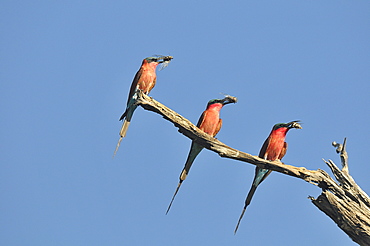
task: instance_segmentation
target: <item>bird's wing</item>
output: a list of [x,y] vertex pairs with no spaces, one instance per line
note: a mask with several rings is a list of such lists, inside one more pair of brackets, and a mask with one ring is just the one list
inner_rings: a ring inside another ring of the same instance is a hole
[[148,89],[146,94],[150,94],[149,93],[154,87],[156,83],[156,77],[155,77],[150,85],[150,87]]
[[281,160],[285,155],[287,151],[288,146],[287,142],[284,142],[284,145],[282,149],[280,154],[279,155],[278,159]]
[[270,137],[268,137],[265,141],[261,149],[260,148],[259,157],[261,158],[265,158],[266,151],[270,142]]
[[199,128],[200,128],[203,123],[205,118],[206,118],[207,112],[208,111],[204,111],[200,117],[198,121],[196,126]]
[[138,72],[136,74],[131,85],[128,97],[127,104],[128,104],[131,98],[135,92],[137,88],[138,84],[138,82],[142,74],[142,69],[140,68]]
[[213,135],[214,138],[220,130],[222,126],[222,119],[219,119],[219,121],[216,129],[215,130],[214,134]]

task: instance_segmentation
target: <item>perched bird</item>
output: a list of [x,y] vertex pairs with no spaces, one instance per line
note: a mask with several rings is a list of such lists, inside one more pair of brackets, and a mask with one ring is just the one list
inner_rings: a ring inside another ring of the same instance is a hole
[[172,56],[156,56],[154,57],[148,57],[143,60],[140,68],[136,74],[131,85],[128,97],[126,110],[122,115],[119,120],[124,120],[122,127],[120,131],[120,138],[115,149],[113,157],[114,157],[119,147],[123,137],[125,137],[128,128],[132,117],[134,112],[137,107],[136,102],[136,90],[142,90],[145,94],[149,94],[151,90],[152,90],[156,83],[156,69],[159,64],[163,63],[165,68],[173,58]]
[[[286,135],[289,130],[293,128],[302,129],[301,125],[298,122],[300,121],[294,121],[287,123],[281,123],[275,124],[270,134],[264,143],[259,153],[259,157],[270,161],[281,160],[286,153],[287,149],[287,144],[285,141]],[[253,181],[252,186],[247,196],[243,210],[241,214],[234,232],[235,233],[237,232],[239,225],[248,205],[249,205],[256,190],[258,186],[272,171],[268,169],[259,168],[258,165],[255,170],[255,176]]]
[[[214,99],[209,101],[207,105],[206,109],[202,114],[199,119],[197,125],[198,128],[214,138],[221,128],[222,124],[222,119],[219,118],[219,114],[222,107],[227,104],[232,103],[236,103],[238,98],[226,95],[224,99]],[[170,203],[166,212],[167,215],[171,207],[175,197],[178,192],[180,187],[182,183],[186,178],[189,172],[194,160],[204,147],[200,145],[194,141],[192,141],[191,147],[184,167],[180,175],[178,185]]]

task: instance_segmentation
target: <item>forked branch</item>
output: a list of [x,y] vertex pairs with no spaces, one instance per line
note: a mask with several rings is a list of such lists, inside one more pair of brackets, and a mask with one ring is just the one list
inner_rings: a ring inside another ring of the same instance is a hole
[[348,163],[348,156],[345,149],[346,141],[342,144],[333,143],[341,157],[342,163],[342,171],[337,167],[333,161],[329,160],[324,162],[329,166],[337,181],[333,180],[328,173],[320,169],[316,170],[308,170],[303,167],[297,167],[285,164],[279,161],[268,161],[230,147],[200,130],[188,120],[179,114],[141,92],[137,90],[138,96],[137,104],[147,110],[160,114],[167,120],[173,123],[177,127],[179,132],[222,157],[249,163],[260,167],[265,168],[304,180],[321,188],[322,192],[320,196],[316,199],[310,197],[314,205],[326,214],[354,241],[361,245],[370,245],[370,200],[368,196],[355,182],[349,174]]

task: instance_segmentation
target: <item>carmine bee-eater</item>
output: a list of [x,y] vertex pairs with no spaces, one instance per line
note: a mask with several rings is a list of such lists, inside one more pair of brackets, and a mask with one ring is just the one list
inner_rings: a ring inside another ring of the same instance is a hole
[[[286,153],[287,149],[287,144],[285,141],[286,135],[289,130],[293,128],[302,129],[301,125],[298,122],[300,121],[293,121],[288,123],[279,123],[274,125],[272,130],[270,134],[264,143],[259,153],[259,157],[270,161],[281,160]],[[255,170],[255,176],[253,181],[252,186],[247,196],[243,210],[241,214],[234,232],[235,233],[237,232],[239,225],[248,205],[249,205],[256,190],[258,186],[272,171],[268,169],[259,168],[258,165]]]
[[[215,137],[221,128],[222,124],[222,119],[219,118],[220,111],[223,106],[230,103],[236,103],[238,98],[227,95],[224,99],[214,99],[209,101],[207,105],[206,109],[202,114],[198,121],[197,126],[201,130],[213,137]],[[192,141],[191,147],[184,167],[180,175],[178,185],[170,203],[166,212],[167,215],[171,207],[175,197],[178,192],[180,187],[182,183],[186,178],[189,172],[194,160],[204,147],[200,145],[194,141]]]
[[154,57],[148,57],[143,60],[140,68],[136,74],[131,85],[128,97],[126,110],[122,115],[119,120],[124,120],[122,127],[120,131],[120,138],[118,142],[113,156],[115,155],[119,147],[120,143],[125,136],[130,123],[134,112],[137,107],[136,102],[136,90],[142,90],[145,94],[149,94],[151,90],[152,90],[156,83],[156,67],[162,63],[162,68],[166,67],[173,58],[172,56],[156,56]]

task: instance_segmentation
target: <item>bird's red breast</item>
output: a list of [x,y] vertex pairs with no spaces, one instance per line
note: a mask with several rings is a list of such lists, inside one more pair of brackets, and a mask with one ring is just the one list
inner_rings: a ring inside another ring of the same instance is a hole
[[214,137],[218,132],[220,129],[222,124],[222,120],[219,117],[219,113],[221,109],[224,106],[220,103],[214,103],[209,106],[203,113],[200,118],[197,125],[201,130],[210,135]]
[[144,93],[148,94],[154,86],[156,82],[156,67],[157,67],[159,63],[155,62],[152,62],[148,63],[148,61],[144,59],[144,60],[140,69],[141,71],[141,75],[139,79],[138,80],[138,86],[141,91],[142,89]]
[[[290,129],[283,127],[272,131],[269,136],[261,150],[265,148],[265,149],[264,153],[260,153],[260,157],[269,160],[273,161],[278,159],[280,157],[282,158],[281,154],[284,147],[285,139],[287,132]],[[264,145],[268,144],[267,145],[267,146]]]
[[128,103],[138,87],[141,91],[142,89],[145,94],[148,94],[152,90],[155,85],[156,81],[156,67],[157,67],[159,63],[157,62],[149,62],[145,59],[144,59],[140,68],[138,72],[137,72],[131,85],[127,103]]

